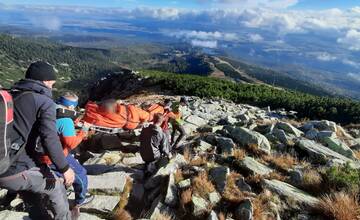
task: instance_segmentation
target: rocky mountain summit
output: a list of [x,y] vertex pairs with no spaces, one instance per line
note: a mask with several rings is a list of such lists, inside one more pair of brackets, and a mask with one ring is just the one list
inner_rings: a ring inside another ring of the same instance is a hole
[[[190,105],[184,115],[187,138],[182,144],[182,150],[175,152],[170,162],[150,177],[144,176],[144,164],[138,152],[139,145],[138,138],[140,130],[115,135],[105,134],[97,134],[86,141],[81,147],[84,152],[80,158],[88,172],[90,192],[96,195],[94,201],[82,208],[82,215],[80,219],[151,219],[155,220],[176,219],[207,219],[211,220],[234,219],[244,220],[281,219],[358,219],[359,209],[356,198],[360,177],[359,170],[360,130],[355,126],[344,128],[331,121],[296,121],[296,112],[288,112],[281,110],[261,109],[253,106],[234,103],[222,100],[189,97]],[[0,219],[26,219],[21,198],[3,202]],[[158,95],[132,98],[129,102],[155,102],[168,98],[174,99],[179,97]],[[1,197],[6,198],[7,191],[1,189]],[[72,192],[68,198],[74,197]]]

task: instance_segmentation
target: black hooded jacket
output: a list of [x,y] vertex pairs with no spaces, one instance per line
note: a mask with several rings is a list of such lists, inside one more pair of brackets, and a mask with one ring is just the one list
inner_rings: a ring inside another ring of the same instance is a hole
[[53,163],[62,174],[67,171],[69,167],[64,155],[63,150],[56,128],[56,105],[52,99],[52,94],[50,89],[43,83],[39,81],[27,79],[21,80],[13,86],[12,91],[14,98],[14,127],[15,131],[26,139],[26,152],[24,151],[3,176],[13,175],[28,169],[34,167],[38,160],[37,155],[35,152],[36,144],[39,137],[44,150],[50,157]]

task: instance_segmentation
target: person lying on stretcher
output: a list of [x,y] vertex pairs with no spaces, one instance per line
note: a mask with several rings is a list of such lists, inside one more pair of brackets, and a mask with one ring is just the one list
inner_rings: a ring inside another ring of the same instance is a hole
[[85,114],[82,120],[93,125],[100,126],[110,128],[122,128],[128,130],[132,130],[137,128],[141,123],[148,122],[151,118],[150,113],[134,105],[128,104],[124,104],[119,101],[113,99],[109,99],[111,100],[106,100],[98,104],[94,102],[87,102],[85,109]]

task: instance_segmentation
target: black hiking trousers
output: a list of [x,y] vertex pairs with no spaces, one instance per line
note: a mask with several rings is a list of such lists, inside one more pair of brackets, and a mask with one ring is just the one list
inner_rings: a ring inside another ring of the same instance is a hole
[[[175,121],[172,121],[172,129],[171,140],[171,144],[172,150],[174,150],[179,147],[178,146],[180,142],[186,135],[186,133],[184,127],[180,124]],[[175,141],[176,132],[179,132],[179,136],[178,136]]]
[[[29,216],[31,219],[48,220],[46,219],[65,220],[71,220],[71,214],[69,209],[69,205],[67,197],[66,190],[63,183],[60,179],[55,179],[53,187],[49,187],[47,183],[47,179],[43,173],[38,166],[30,169],[14,175],[0,178],[0,187],[7,189],[12,192],[17,192],[23,197],[26,207],[29,212]],[[51,217],[45,209],[46,204],[43,203],[41,195],[46,195],[49,200],[53,215]]]

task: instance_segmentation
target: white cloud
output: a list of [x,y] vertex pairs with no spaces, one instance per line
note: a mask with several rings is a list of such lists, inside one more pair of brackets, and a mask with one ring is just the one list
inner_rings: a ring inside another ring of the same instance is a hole
[[218,44],[217,41],[205,40],[198,40],[194,39],[196,40],[191,40],[191,44],[194,46],[209,48],[217,48]]
[[337,42],[342,44],[346,46],[351,50],[356,50],[356,51],[360,50],[360,32],[354,29],[352,29],[348,31],[344,37],[338,39]]
[[358,73],[349,73],[346,75],[354,80],[359,81],[360,83],[360,74]]
[[357,63],[349,59],[346,58],[342,60],[342,63],[353,67],[358,68],[360,67],[360,64]]
[[225,8],[235,8],[233,7],[242,8],[256,8],[260,7],[273,8],[287,8],[291,6],[298,4],[298,0],[197,0],[198,2],[203,3],[211,4],[214,8],[220,8],[218,7]]
[[319,53],[316,58],[321,61],[326,61],[324,62],[333,61],[337,59],[337,57],[330,54],[326,52],[321,52],[323,53]]
[[237,35],[233,33],[223,33],[218,31],[212,32],[199,31],[191,30],[184,30],[174,31],[166,30],[162,32],[166,35],[167,35],[179,38],[193,39],[204,40],[218,40],[229,41],[233,41],[237,40]]
[[256,43],[258,42],[262,42],[264,40],[262,36],[259,34],[249,34],[249,41],[252,42]]
[[61,21],[58,17],[50,16],[31,16],[29,19],[34,26],[44,28],[51,31],[59,31],[62,25]]

